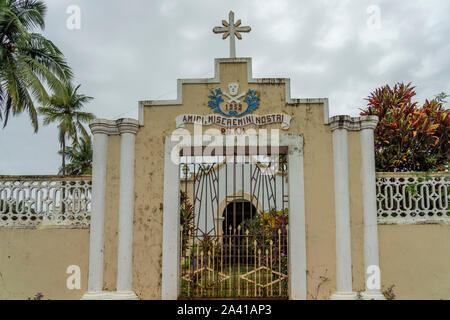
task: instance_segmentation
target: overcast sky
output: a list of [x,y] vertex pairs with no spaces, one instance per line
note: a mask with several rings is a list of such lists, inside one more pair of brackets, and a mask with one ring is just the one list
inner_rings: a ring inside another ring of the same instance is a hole
[[[358,116],[358,109],[365,105],[364,98],[374,89],[385,84],[393,85],[397,82],[412,82],[417,88],[417,99],[420,103],[442,91],[450,92],[450,0],[403,1],[325,0],[228,1],[198,0],[159,1],[153,0],[48,0],[45,35],[61,49],[75,73],[75,84],[81,84],[81,92],[94,97],[87,110],[102,118],[113,119],[125,117],[137,118],[138,100],[171,99],[176,97],[176,78],[213,78],[214,58],[228,57],[228,41],[212,33],[212,28],[228,17],[229,9],[235,11],[235,19],[242,19],[242,25],[251,25],[251,33],[243,35],[243,40],[236,43],[238,57],[252,57],[254,77],[291,77],[291,94],[293,98],[309,98],[328,97],[330,101],[330,115],[345,114]],[[28,118],[24,115],[11,118],[6,129],[0,129],[0,174],[56,174],[61,161],[57,153],[59,146],[56,126],[41,127],[35,135]],[[67,7],[77,5],[81,11],[81,29],[67,29]]]

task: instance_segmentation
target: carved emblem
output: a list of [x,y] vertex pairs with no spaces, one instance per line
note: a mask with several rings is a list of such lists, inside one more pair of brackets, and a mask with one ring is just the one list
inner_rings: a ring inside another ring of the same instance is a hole
[[[230,83],[228,86],[228,92],[222,92],[221,88],[211,90],[211,94],[209,98],[208,106],[213,109],[215,113],[219,113],[226,117],[240,117],[245,115],[251,113],[259,107],[259,98],[257,95],[257,91],[250,89],[239,94],[239,84],[235,83]],[[240,101],[243,97],[243,102]],[[222,104],[220,103],[225,102]]]

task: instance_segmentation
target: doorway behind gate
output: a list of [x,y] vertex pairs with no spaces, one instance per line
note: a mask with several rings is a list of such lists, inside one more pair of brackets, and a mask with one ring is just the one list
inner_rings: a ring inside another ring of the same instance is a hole
[[237,155],[225,156],[181,156],[180,171],[180,249],[180,298],[288,298],[288,216],[287,155]]

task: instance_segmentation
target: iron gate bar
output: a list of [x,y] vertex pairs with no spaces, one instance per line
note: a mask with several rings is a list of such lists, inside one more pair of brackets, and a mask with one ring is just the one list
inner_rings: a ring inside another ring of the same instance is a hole
[[[287,259],[288,253],[287,216],[285,206],[288,196],[284,194],[286,180],[285,167],[277,157],[276,163],[282,170],[268,171],[274,163],[273,159],[255,162],[251,161],[249,155],[241,161],[237,161],[238,154],[234,154],[232,159],[225,159],[224,164],[219,161],[205,161],[194,156],[180,164],[180,169],[186,170],[185,179],[179,179],[185,185],[180,189],[184,191],[184,203],[180,203],[180,207],[189,210],[188,199],[193,199],[193,218],[192,228],[184,221],[181,227],[181,296],[187,298],[287,298]],[[245,223],[250,223],[255,217],[264,222],[267,217],[270,224],[249,231],[250,227]],[[220,203],[220,191],[225,195],[224,200],[225,204],[223,221],[221,220]],[[277,181],[281,184],[281,201],[277,205]],[[225,171],[225,189],[220,188],[221,179]],[[281,218],[281,224],[276,226],[274,220],[278,214]],[[188,172],[193,167],[192,181],[188,179]],[[250,202],[245,195],[245,190],[249,190]],[[239,194],[238,186],[239,180],[241,185]],[[249,176],[246,181],[246,171]],[[209,224],[210,217],[214,219]],[[189,180],[192,185],[188,188]]]

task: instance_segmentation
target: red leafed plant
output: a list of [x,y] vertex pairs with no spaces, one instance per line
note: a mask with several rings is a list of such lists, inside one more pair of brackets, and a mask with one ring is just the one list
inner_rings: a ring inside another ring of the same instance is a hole
[[378,115],[379,123],[375,131],[375,150],[377,171],[443,171],[449,168],[450,151],[449,147],[450,133],[450,122],[449,113],[438,99],[426,100],[422,107],[417,107],[417,102],[411,101],[415,94],[415,88],[410,84],[397,83],[392,89],[389,84],[377,89],[366,98],[368,102],[367,107],[361,111],[361,115]]

